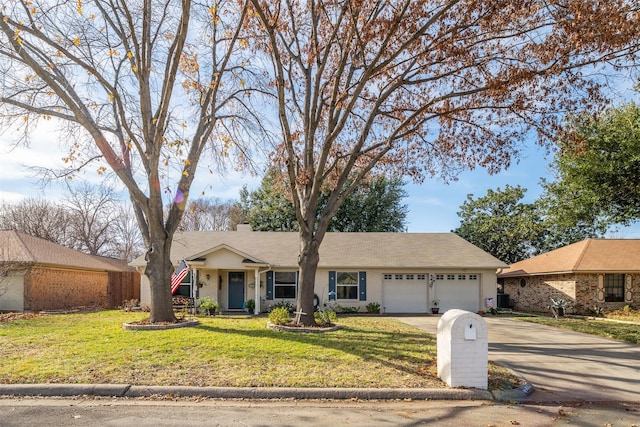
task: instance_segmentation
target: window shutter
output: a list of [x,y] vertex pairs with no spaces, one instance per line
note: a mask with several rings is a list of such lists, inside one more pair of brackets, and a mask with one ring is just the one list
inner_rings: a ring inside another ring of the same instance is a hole
[[269,300],[273,300],[274,298],[274,272],[269,270],[266,274],[266,299]]
[[362,271],[360,272],[359,273],[359,300],[362,301],[366,301],[367,299],[366,284],[366,272]]
[[329,271],[329,292],[328,299],[331,300],[336,300],[337,296],[336,291],[336,271]]

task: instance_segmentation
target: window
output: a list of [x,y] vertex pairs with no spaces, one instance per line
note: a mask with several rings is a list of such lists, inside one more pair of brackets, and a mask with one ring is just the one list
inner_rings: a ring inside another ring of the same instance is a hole
[[336,287],[337,299],[358,299],[358,272],[337,272],[336,277]]
[[625,274],[605,274],[604,279],[605,302],[624,302],[624,282]]
[[447,276],[447,280],[455,280],[455,275],[453,274],[448,274]]
[[425,274],[418,274],[417,276],[417,280],[424,281],[426,278]]
[[464,274],[459,274],[458,276],[458,280],[466,280],[466,275]]
[[396,280],[401,280],[403,279],[403,275],[401,274],[396,274],[395,277]]
[[478,278],[479,277],[475,274],[470,274],[469,276],[469,280],[477,280]]
[[406,277],[407,280],[414,280],[414,275],[412,274],[407,274]]
[[296,299],[297,281],[297,274],[294,270],[293,272],[275,272],[274,277],[274,292],[275,298],[284,299]]
[[435,278],[437,279],[435,280],[444,280],[444,275],[442,274],[436,274]]
[[393,278],[392,274],[384,274],[384,280],[391,280]]

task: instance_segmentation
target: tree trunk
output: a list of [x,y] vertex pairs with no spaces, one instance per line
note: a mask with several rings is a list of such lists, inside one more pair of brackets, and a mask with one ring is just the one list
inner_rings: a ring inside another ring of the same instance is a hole
[[300,323],[307,326],[312,326],[316,325],[314,314],[314,301],[315,277],[319,260],[319,248],[320,244],[311,236],[304,236],[301,231],[301,250],[299,260],[300,273],[299,280],[297,310],[307,314],[300,316]]
[[147,253],[147,265],[144,273],[148,277],[150,285],[151,309],[149,320],[151,323],[164,322],[168,322],[173,323],[177,320],[173,311],[173,305],[172,301],[170,279],[174,269],[170,258],[171,238],[167,236],[164,229],[160,230],[150,230],[152,234],[156,234],[155,238],[151,237],[151,246]]

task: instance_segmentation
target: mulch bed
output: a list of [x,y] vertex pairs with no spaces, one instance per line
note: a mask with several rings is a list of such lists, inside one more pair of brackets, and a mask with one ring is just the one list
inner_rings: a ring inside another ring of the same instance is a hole
[[180,328],[185,327],[194,326],[199,324],[199,320],[192,318],[187,318],[179,319],[175,322],[161,322],[151,323],[148,318],[143,320],[126,323],[122,326],[124,330],[162,330]]
[[13,321],[18,320],[28,319],[45,316],[43,315],[45,314],[35,313],[3,313],[5,314],[0,314],[0,323]]
[[327,325],[307,326],[300,324],[291,323],[284,325],[274,324],[268,321],[267,326],[270,329],[278,331],[297,332],[313,332],[318,333],[335,331],[339,329],[339,325]]

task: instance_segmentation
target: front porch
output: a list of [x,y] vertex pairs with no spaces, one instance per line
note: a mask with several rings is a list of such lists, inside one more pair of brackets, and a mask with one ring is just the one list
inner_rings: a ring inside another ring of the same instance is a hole
[[262,310],[266,296],[265,289],[265,276],[266,270],[261,271],[259,267],[250,269],[214,269],[196,265],[196,262],[187,261],[190,271],[174,296],[183,296],[192,300],[190,306],[194,300],[207,297],[218,303],[218,312],[241,313],[247,312],[247,305],[251,300],[255,303],[252,314],[259,314]]

